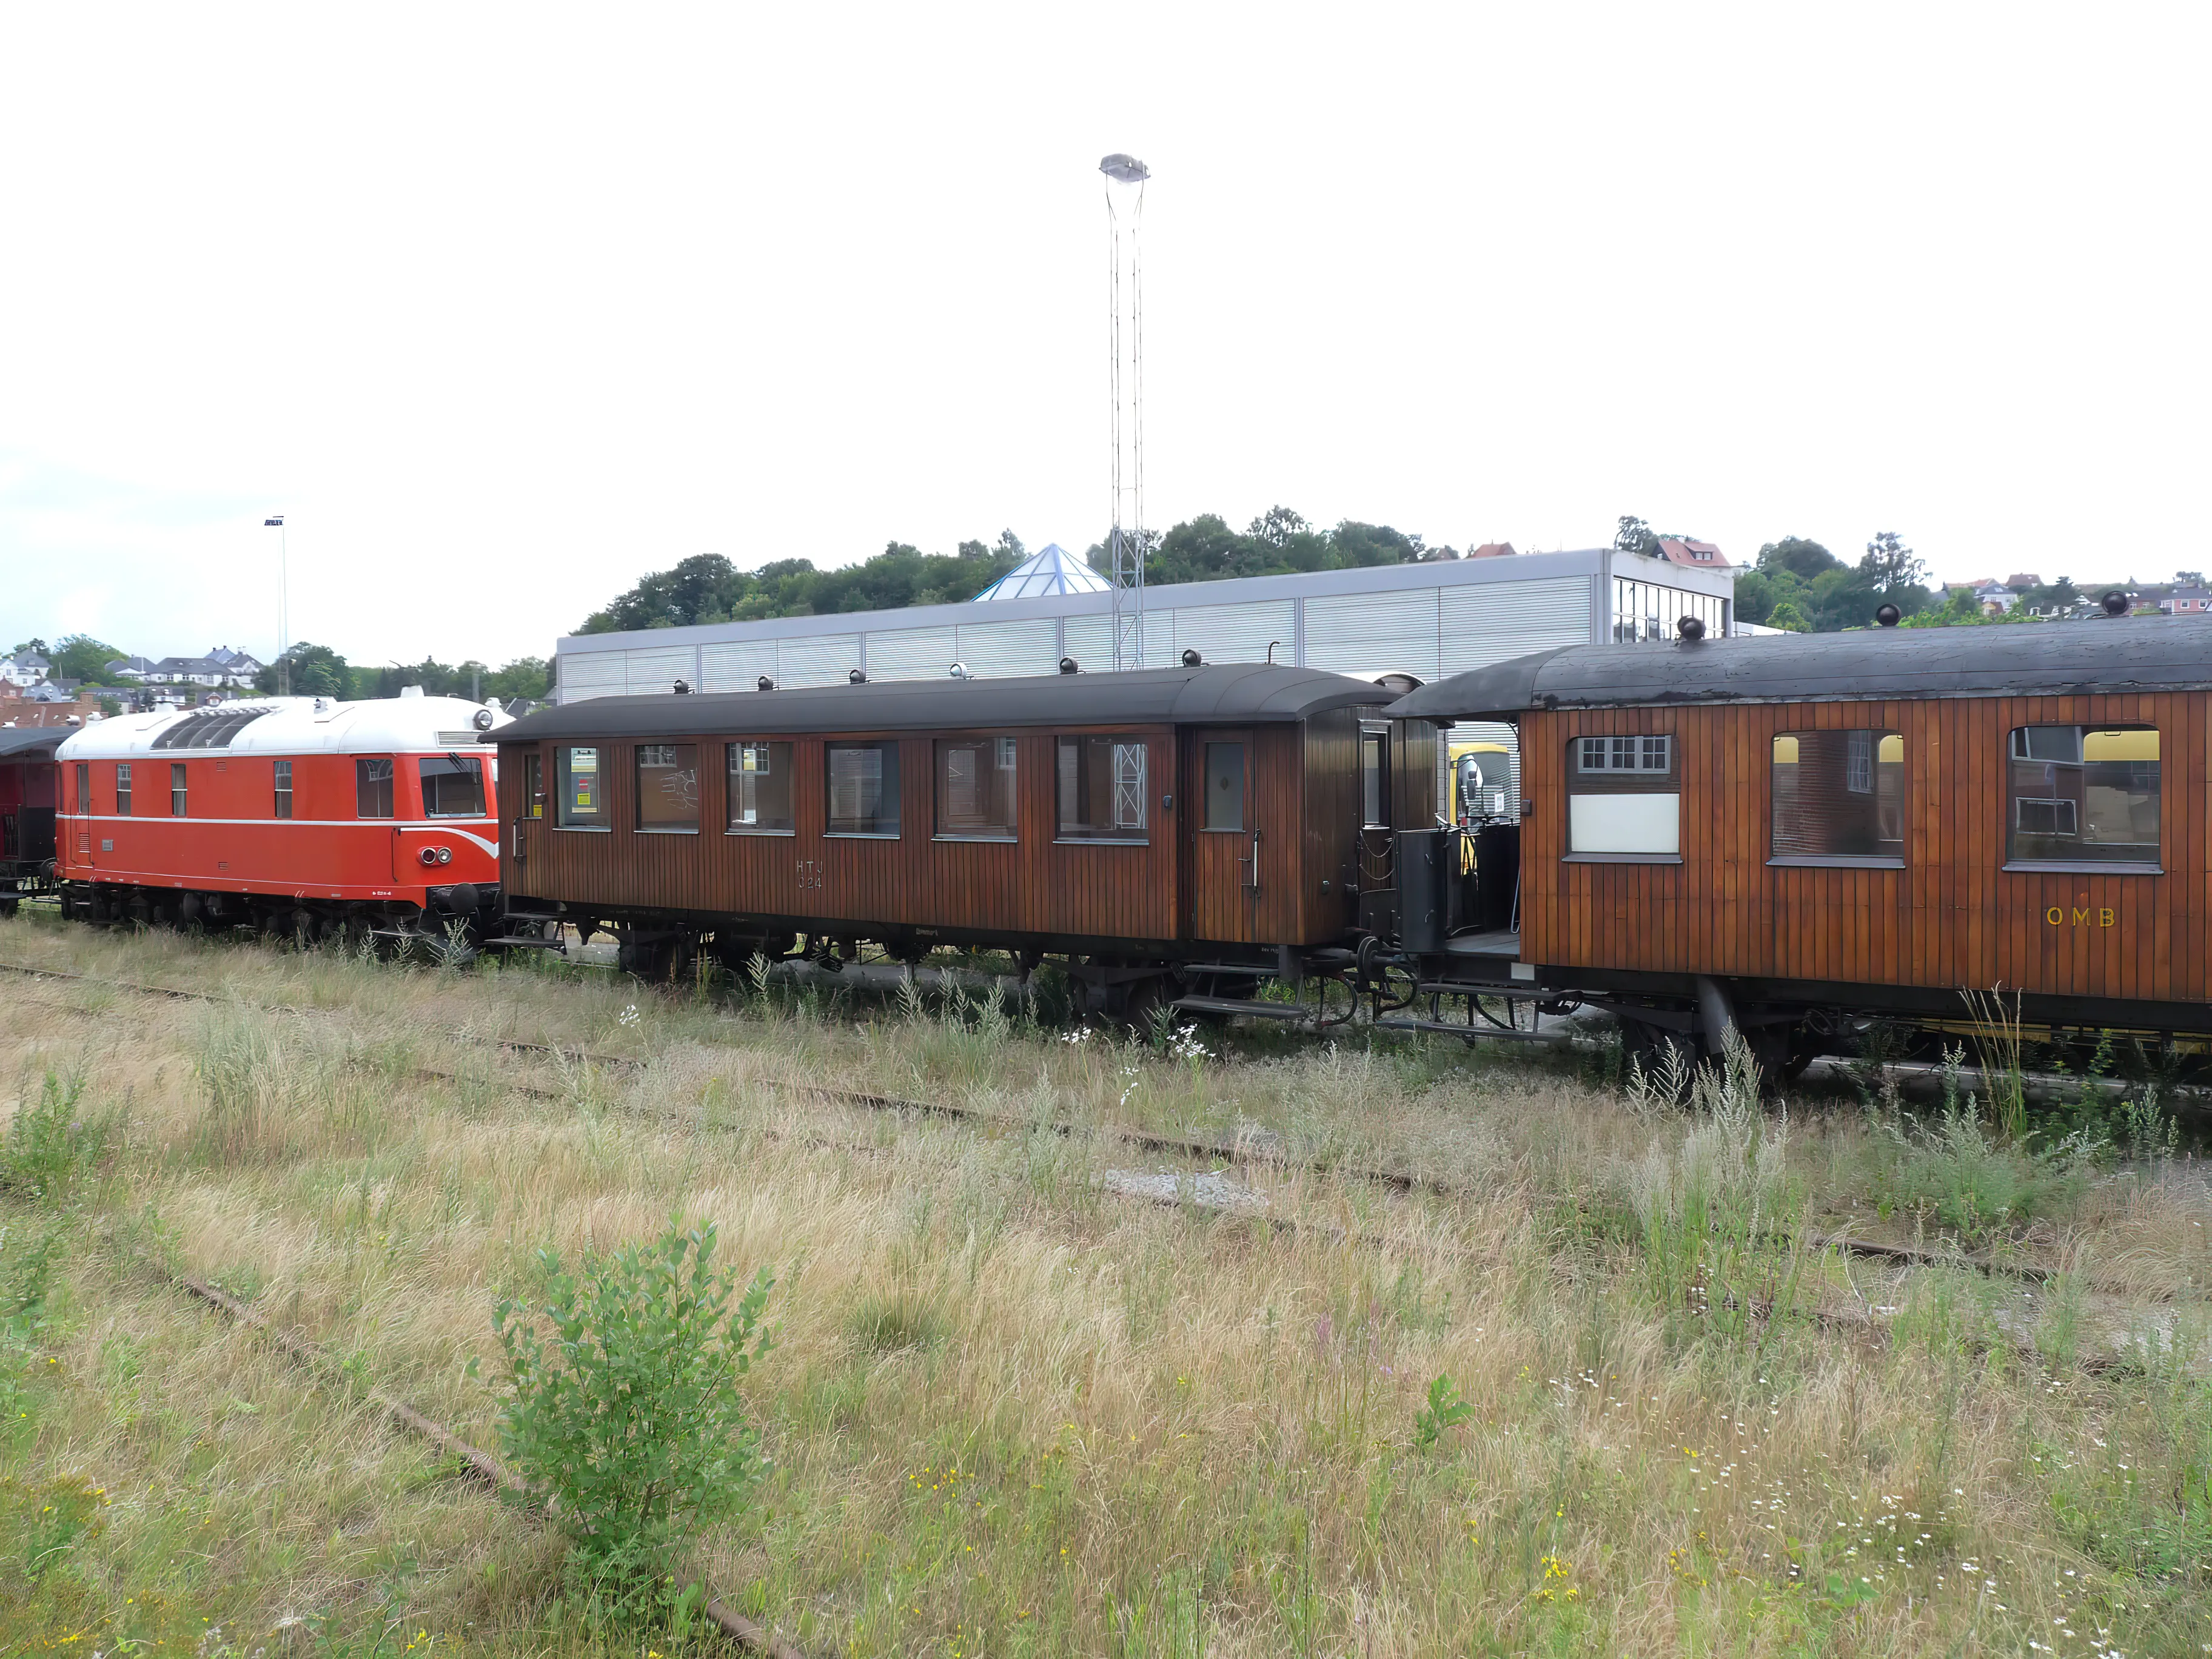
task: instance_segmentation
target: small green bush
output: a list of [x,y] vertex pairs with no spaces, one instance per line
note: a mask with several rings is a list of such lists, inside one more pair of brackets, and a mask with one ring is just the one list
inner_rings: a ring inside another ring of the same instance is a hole
[[684,1230],[674,1219],[658,1241],[586,1258],[572,1275],[553,1252],[541,1252],[542,1304],[501,1301],[494,1324],[504,1347],[512,1390],[498,1414],[499,1444],[520,1472],[553,1494],[555,1516],[573,1543],[567,1570],[583,1615],[594,1622],[666,1613],[679,1599],[669,1563],[684,1534],[742,1512],[766,1467],[756,1430],[746,1422],[738,1382],[771,1345],[760,1320],[773,1282],[763,1270],[740,1295],[734,1274],[714,1268],[714,1228]]
[[81,1077],[64,1080],[50,1071],[44,1077],[40,1101],[18,1109],[0,1142],[0,1191],[41,1200],[63,1197],[79,1177],[94,1168],[104,1154],[109,1126],[104,1121],[83,1119],[79,1111],[84,1085]]

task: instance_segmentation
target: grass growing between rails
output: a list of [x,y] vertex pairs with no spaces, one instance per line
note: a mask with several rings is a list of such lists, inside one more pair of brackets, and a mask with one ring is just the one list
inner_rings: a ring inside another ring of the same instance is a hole
[[[387,1654],[704,1651],[693,1638],[611,1637],[582,1618],[563,1538],[395,1431],[360,1396],[375,1386],[490,1448],[507,1399],[497,1307],[549,1305],[543,1251],[572,1267],[663,1241],[672,1214],[711,1224],[732,1287],[769,1273],[768,1333],[717,1432],[764,1460],[747,1503],[683,1528],[672,1568],[816,1654],[2015,1653],[2193,1653],[2212,1638],[2212,1407],[2205,1390],[2208,1202],[2191,1159],[2083,1155],[2002,1216],[1978,1197],[1971,1234],[1944,1221],[1941,1159],[1976,1194],[2018,1149],[1977,1109],[1981,1137],[1835,1100],[1759,1109],[1739,1077],[1703,1079],[1690,1102],[1591,1085],[1595,1060],[1536,1064],[1419,1043],[1299,1045],[1207,1031],[1181,1045],[1068,1040],[1016,1009],[657,995],[607,977],[385,968],[335,957],[67,930],[26,918],[0,926],[0,959],[213,992],[217,1004],[158,1001],[61,981],[7,988],[0,1188],[0,1358],[12,1415],[0,1437],[0,1629],[15,1650]],[[1101,1187],[1108,1172],[1203,1173],[1085,1127],[1190,1127],[1329,1164],[1417,1167],[1455,1190],[1403,1194],[1346,1176],[1250,1165],[1263,1213],[1129,1202]],[[1843,1260],[1809,1240],[1840,1226],[2037,1260],[2051,1281]],[[198,1272],[339,1359],[339,1378],[314,1376],[163,1283],[159,1261]],[[988,1109],[999,1127],[861,1112],[787,1085],[824,1083]],[[635,1069],[489,1052],[457,1030],[635,1056]]]

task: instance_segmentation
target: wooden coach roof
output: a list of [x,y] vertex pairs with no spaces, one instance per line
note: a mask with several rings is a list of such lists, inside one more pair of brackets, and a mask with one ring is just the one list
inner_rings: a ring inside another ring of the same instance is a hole
[[1417,689],[1386,710],[1391,716],[1453,719],[1506,716],[1531,710],[1663,705],[2149,692],[2212,689],[2212,623],[2195,618],[2118,618],[2090,621],[1750,637],[1692,641],[1566,647],[1500,662]]
[[1045,677],[872,683],[758,691],[595,698],[532,714],[495,732],[498,743],[671,736],[703,732],[826,733],[975,729],[983,727],[1293,722],[1328,709],[1386,702],[1390,694],[1368,680],[1295,666],[1247,664]]

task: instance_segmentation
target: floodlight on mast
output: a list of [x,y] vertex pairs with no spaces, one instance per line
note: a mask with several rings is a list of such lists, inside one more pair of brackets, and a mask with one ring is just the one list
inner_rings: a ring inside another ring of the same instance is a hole
[[1105,178],[1109,237],[1109,385],[1112,505],[1108,550],[1112,613],[1113,665],[1116,670],[1144,666],[1144,608],[1143,454],[1141,415],[1141,298],[1139,231],[1148,167],[1130,155],[1116,153],[1103,157],[1098,167]]

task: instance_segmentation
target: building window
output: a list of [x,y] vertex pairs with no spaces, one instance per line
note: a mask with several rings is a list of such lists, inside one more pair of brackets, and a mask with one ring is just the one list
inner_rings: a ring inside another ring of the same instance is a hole
[[2013,729],[2008,740],[2007,865],[2156,872],[2160,868],[2160,736],[2156,728],[2037,726]]
[[1903,864],[1904,855],[1905,746],[1901,733],[1872,729],[1844,729],[1778,734],[1771,742],[1770,854],[1776,862]]
[[130,763],[118,763],[116,769],[116,813],[119,816],[132,816],[131,793],[132,790],[131,767]]
[[1703,623],[1708,637],[1720,638],[1726,631],[1728,601],[1721,597],[1618,576],[1613,580],[1613,639],[1617,642],[1675,640],[1682,617],[1694,616]]
[[1017,739],[1011,735],[976,738],[942,739],[935,744],[935,833],[939,838],[1010,840],[1017,838]]
[[1241,831],[1244,827],[1245,763],[1243,742],[1210,742],[1203,744],[1205,804],[1202,817],[1202,828],[1211,831]]
[[483,817],[486,812],[482,759],[448,754],[421,759],[419,771],[426,817]]
[[1369,828],[1387,827],[1389,822],[1389,798],[1388,772],[1388,732],[1363,731],[1361,738],[1363,800],[1363,823]]
[[1567,858],[1591,861],[1680,862],[1680,805],[1679,755],[1670,734],[1583,736],[1570,740]]
[[542,820],[544,811],[544,791],[543,755],[532,750],[523,756],[524,817],[535,820]]
[[557,750],[557,825],[562,828],[605,830],[609,827],[601,767],[601,751],[598,747],[562,745]]
[[85,763],[76,763],[74,768],[75,788],[75,812],[81,814],[89,814],[92,809],[89,781],[89,764]]
[[1147,840],[1147,745],[1140,740],[1095,736],[1059,738],[1056,742],[1056,834],[1058,840],[1145,843]]
[[832,744],[828,746],[828,835],[896,838],[900,834],[898,748],[894,742],[862,744]]
[[786,742],[739,742],[726,745],[727,785],[726,829],[732,833],[791,834],[794,830],[792,744]]
[[187,781],[185,763],[171,763],[170,769],[171,816],[180,819],[187,816]]
[[394,763],[388,757],[356,759],[357,817],[363,818],[390,818],[394,817]]
[[273,775],[274,817],[278,819],[291,819],[294,814],[293,784],[293,763],[289,760],[278,760],[274,763]]
[[698,833],[699,793],[696,745],[689,744],[639,744],[635,753],[638,830],[644,833]]

